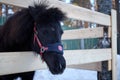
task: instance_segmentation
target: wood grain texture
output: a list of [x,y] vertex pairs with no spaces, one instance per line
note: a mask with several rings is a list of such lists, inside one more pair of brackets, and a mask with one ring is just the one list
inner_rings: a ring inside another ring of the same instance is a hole
[[34,70],[43,69],[47,68],[46,64],[41,61],[39,57],[40,56],[35,55],[35,53],[31,52],[5,52],[7,53],[3,52],[5,53],[0,53],[0,75],[9,74],[21,72],[34,71]]
[[68,40],[73,39],[77,39],[90,38],[98,38],[103,37],[103,27],[98,27],[96,28],[90,28],[80,29],[68,30],[64,31],[64,34],[62,36],[62,40]]
[[67,65],[72,65],[73,64],[74,65],[79,64],[83,64],[96,62],[108,60],[111,60],[111,49],[87,49],[83,50],[65,50],[64,53],[65,51],[64,55],[67,62],[66,61]]
[[[7,52],[5,53],[0,53],[0,75],[9,74],[21,72],[33,71],[34,70],[43,69],[47,68],[46,64],[41,61],[40,58],[41,57],[39,57],[32,52]],[[109,49],[95,49],[91,50],[69,50],[65,51],[64,56],[66,60],[67,65],[76,65],[90,63],[97,62],[105,60],[110,60],[111,58],[111,50]]]
[[117,80],[117,20],[116,22],[117,18],[116,14],[117,16],[117,14],[115,10],[113,10],[111,11],[112,17],[111,15],[112,20],[111,18],[112,26],[112,80]]
[[101,62],[95,62],[93,63],[82,64],[74,65],[67,65],[68,68],[71,68],[82,69],[95,71],[102,71],[102,67],[100,66],[102,66]]
[[[99,24],[104,25],[110,26],[111,25],[110,22],[110,16],[105,14],[94,11],[84,8],[70,4],[65,3],[57,0],[48,0],[49,2],[48,3],[52,6],[60,8],[63,12],[65,12],[68,18],[73,18],[74,19],[86,21]],[[21,1],[23,0],[13,0],[15,1],[11,0],[0,0],[1,3],[9,4],[22,7],[29,7],[27,6],[32,5],[33,1],[33,0],[25,0]],[[35,1],[37,2],[39,0],[34,0]]]

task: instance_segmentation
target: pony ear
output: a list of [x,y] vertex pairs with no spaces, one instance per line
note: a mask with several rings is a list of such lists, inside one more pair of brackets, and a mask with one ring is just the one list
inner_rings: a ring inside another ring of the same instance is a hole
[[61,21],[65,19],[66,17],[65,18],[65,13],[64,13],[60,10],[57,8],[50,8],[46,11],[47,15],[48,16],[52,19],[56,21]]
[[66,17],[65,18],[65,13],[64,13],[60,10],[57,8],[48,8],[48,6],[44,4],[39,5],[35,4],[32,8],[32,6],[29,6],[29,12],[30,14],[36,22],[43,23],[48,23],[61,21],[65,19]]
[[33,14],[34,10],[34,7],[30,6],[29,7],[29,12],[32,17],[33,17],[34,13]]
[[30,15],[33,17],[34,21],[35,19],[36,14],[35,16],[36,12],[36,11],[34,7],[30,6],[29,7],[29,11]]
[[64,20],[66,18],[64,13],[60,10],[57,8],[49,8],[47,9],[46,10],[46,11],[42,13],[42,14],[38,16],[39,18],[38,20],[40,24],[41,21],[41,23],[45,23],[58,22]]

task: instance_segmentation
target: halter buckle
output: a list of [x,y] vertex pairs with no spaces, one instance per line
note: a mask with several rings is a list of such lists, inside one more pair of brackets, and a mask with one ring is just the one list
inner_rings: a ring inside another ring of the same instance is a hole
[[46,49],[44,48],[46,47],[41,47],[40,49],[40,53],[44,53]]

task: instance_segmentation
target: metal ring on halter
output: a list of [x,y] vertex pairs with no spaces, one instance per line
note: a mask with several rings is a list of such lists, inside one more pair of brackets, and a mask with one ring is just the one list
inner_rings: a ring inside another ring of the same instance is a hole
[[44,53],[46,49],[44,48],[46,47],[41,47],[40,50],[41,53]]

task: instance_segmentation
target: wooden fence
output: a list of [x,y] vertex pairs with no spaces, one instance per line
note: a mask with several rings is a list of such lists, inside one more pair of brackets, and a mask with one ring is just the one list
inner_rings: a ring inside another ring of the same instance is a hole
[[[50,3],[53,6],[59,7],[60,9],[66,13],[68,18],[73,18],[79,20],[88,21],[86,22],[91,22],[107,26],[109,26],[108,34],[111,39],[111,44],[112,44],[111,48],[96,49],[74,50],[67,50],[63,51],[66,53],[64,55],[67,63],[67,67],[77,68],[88,69],[92,70],[101,71],[101,62],[104,61],[109,61],[109,66],[108,64],[109,70],[112,70],[112,80],[117,80],[117,72],[116,68],[117,64],[116,58],[117,54],[117,35],[116,16],[116,12],[115,10],[111,10],[111,16],[94,11],[93,11],[80,7],[69,4],[67,4],[63,2],[55,0],[51,0]],[[16,73],[21,72],[23,72],[35,70],[47,68],[45,63],[42,63],[38,56],[37,56],[32,52],[3,52],[5,53],[0,53],[0,75]],[[95,38],[99,38],[103,37],[103,33],[104,33],[103,27],[97,27],[95,28],[89,28],[83,29],[69,30],[65,31],[62,37],[62,40],[69,40],[78,39]],[[0,2],[2,3],[14,5],[22,7],[26,7],[30,4],[31,0],[23,0],[25,1],[18,0],[12,1],[14,0],[3,0],[1,1]]]

